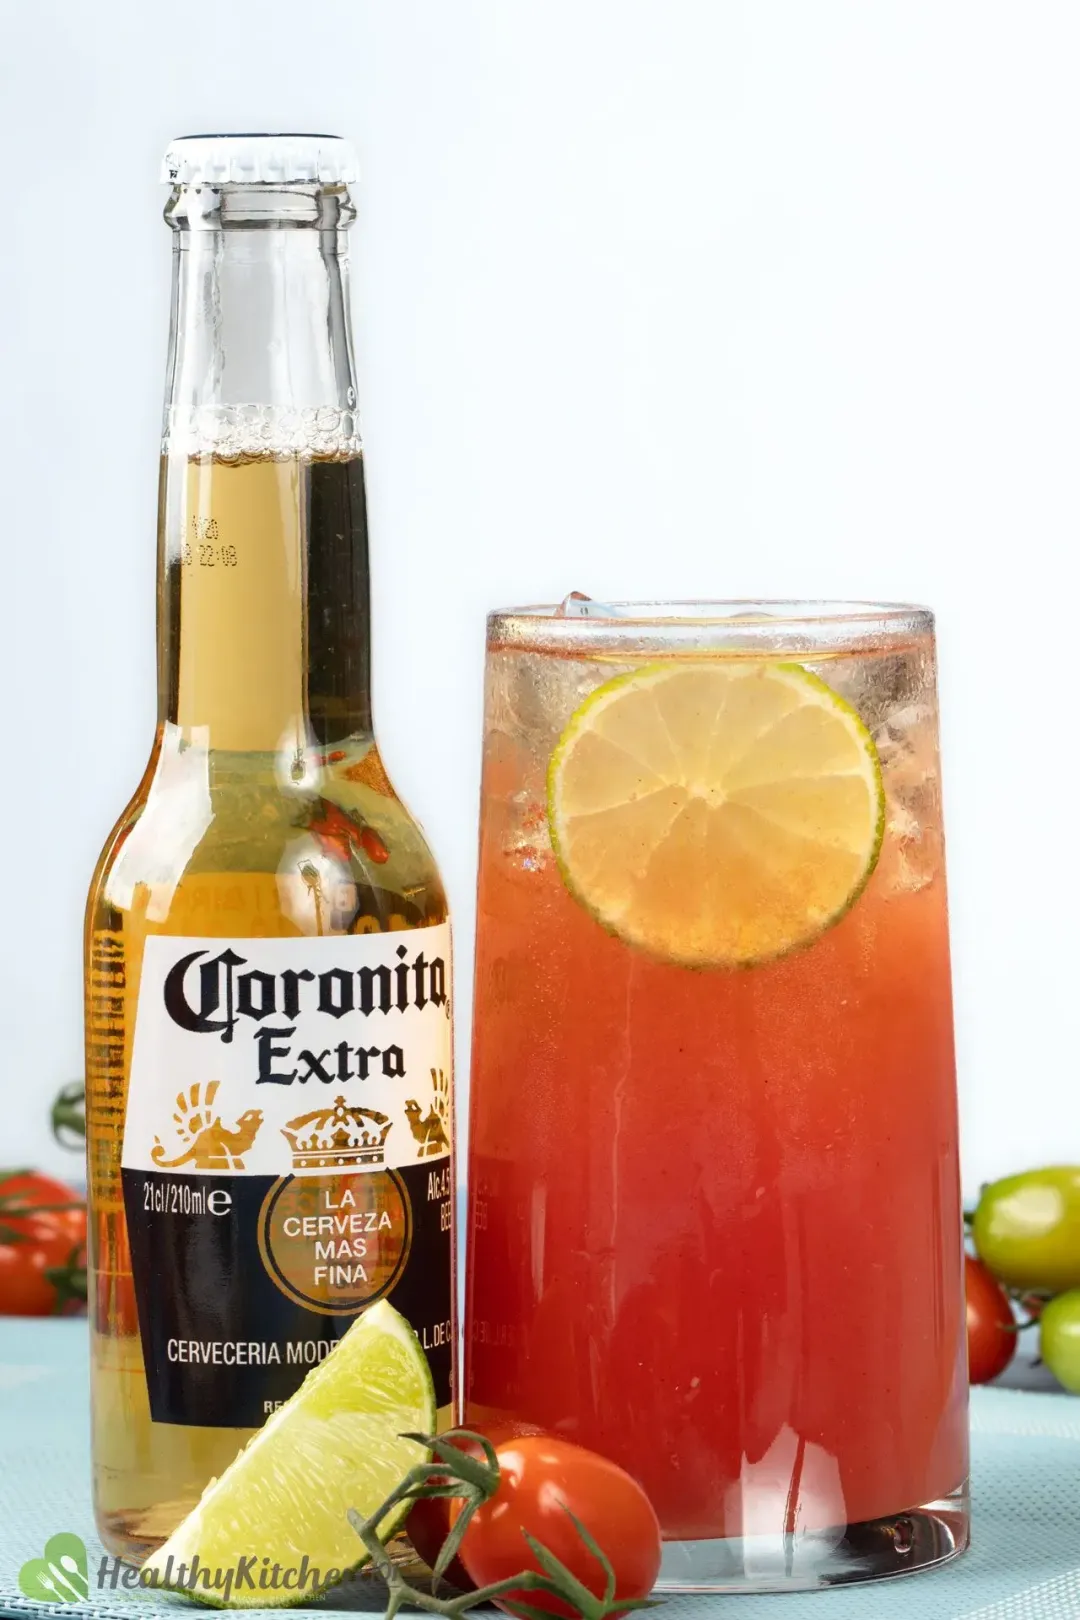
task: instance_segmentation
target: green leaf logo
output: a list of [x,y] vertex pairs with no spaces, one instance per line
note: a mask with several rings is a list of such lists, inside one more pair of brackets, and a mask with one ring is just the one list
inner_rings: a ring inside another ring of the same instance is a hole
[[31,1559],[22,1565],[19,1577],[20,1590],[25,1597],[41,1602],[62,1603],[82,1601],[89,1595],[88,1559],[86,1546],[80,1537],[70,1532],[62,1532],[52,1536],[46,1545],[43,1557]]

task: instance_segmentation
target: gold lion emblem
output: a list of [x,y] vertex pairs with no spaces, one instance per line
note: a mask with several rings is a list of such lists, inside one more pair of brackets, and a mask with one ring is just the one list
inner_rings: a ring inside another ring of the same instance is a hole
[[151,1153],[152,1161],[160,1167],[170,1169],[190,1164],[196,1170],[244,1170],[242,1154],[249,1151],[263,1122],[262,1110],[250,1109],[241,1114],[233,1128],[227,1128],[213,1106],[220,1082],[208,1082],[203,1093],[199,1081],[177,1096],[173,1119],[176,1141],[181,1150],[176,1157],[168,1158],[160,1137],[156,1137]]
[[423,1116],[419,1104],[412,1098],[405,1103],[406,1116],[411,1132],[419,1144],[418,1157],[435,1156],[449,1149],[450,1144],[447,1128],[450,1108],[449,1083],[443,1070],[432,1068],[431,1075],[434,1095],[427,1114]]

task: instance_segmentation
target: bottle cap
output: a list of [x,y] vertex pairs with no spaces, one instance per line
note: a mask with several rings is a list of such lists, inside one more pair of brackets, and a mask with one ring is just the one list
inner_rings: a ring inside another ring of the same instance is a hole
[[348,184],[357,181],[357,158],[352,144],[343,138],[322,134],[257,133],[253,134],[203,134],[175,138],[165,152],[162,169],[162,181],[172,185],[217,187],[250,184]]

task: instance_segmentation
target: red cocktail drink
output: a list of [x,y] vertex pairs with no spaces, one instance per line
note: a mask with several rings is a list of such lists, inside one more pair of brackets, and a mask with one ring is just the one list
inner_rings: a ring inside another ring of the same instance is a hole
[[662,624],[507,616],[493,619],[487,703],[472,1090],[466,1419],[473,1426],[508,1417],[556,1430],[622,1463],[646,1486],[672,1548],[667,1577],[681,1585],[813,1584],[891,1572],[948,1557],[966,1538],[966,1377],[949,957],[938,782],[933,648],[928,615],[898,610],[866,627],[829,618],[824,648],[785,620],[716,621],[671,647]]

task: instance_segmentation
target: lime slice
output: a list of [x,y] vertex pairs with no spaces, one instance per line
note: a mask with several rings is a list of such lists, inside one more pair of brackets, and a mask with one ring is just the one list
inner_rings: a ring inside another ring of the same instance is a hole
[[[297,1392],[263,1426],[146,1565],[161,1585],[179,1585],[181,1563],[190,1571],[194,1556],[208,1576],[182,1588],[205,1603],[249,1607],[281,1606],[304,1601],[339,1575],[366,1562],[367,1555],[345,1516],[351,1507],[367,1518],[391,1492],[409,1468],[429,1455],[419,1444],[400,1438],[406,1432],[433,1433],[436,1417],[435,1393],[427,1360],[409,1324],[391,1305],[380,1301],[358,1318],[325,1360],[310,1372]],[[409,1509],[406,1503],[385,1520],[379,1531],[384,1540],[399,1529]],[[276,1563],[283,1573],[276,1587],[259,1585]],[[232,1571],[231,1590],[225,1591],[225,1579]],[[294,1572],[287,1588],[284,1572]],[[297,1587],[303,1565],[306,1579]]]
[[850,909],[876,865],[885,824],[881,770],[872,738],[850,705],[815,675],[792,663],[680,663],[649,665],[603,684],[575,711],[552,756],[548,776],[549,822],[556,856],[566,886],[602,926],[625,941],[666,961],[697,967],[751,965],[773,959],[816,939]]

